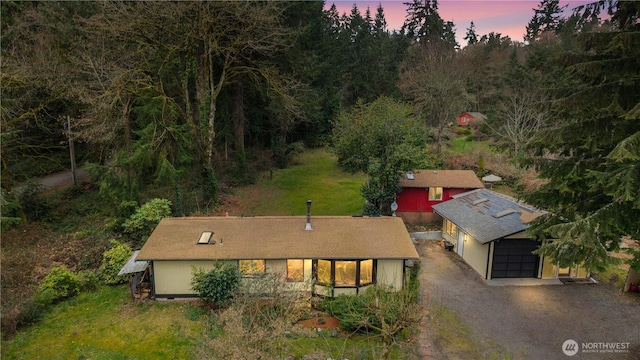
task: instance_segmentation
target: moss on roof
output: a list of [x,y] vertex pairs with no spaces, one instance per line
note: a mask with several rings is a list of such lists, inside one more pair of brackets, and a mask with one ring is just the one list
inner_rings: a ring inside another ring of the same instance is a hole
[[[198,260],[221,259],[289,259],[293,258],[356,259],[418,259],[418,255],[402,220],[394,217],[311,217],[312,231],[305,230],[306,217],[302,216],[291,217],[202,217],[168,218],[161,221],[140,251],[137,260]],[[212,231],[215,244],[197,244],[203,231]]]

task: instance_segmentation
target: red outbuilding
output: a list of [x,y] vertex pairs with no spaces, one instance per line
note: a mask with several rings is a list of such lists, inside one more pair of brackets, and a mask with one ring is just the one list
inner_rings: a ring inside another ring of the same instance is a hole
[[484,188],[483,184],[478,178],[472,170],[418,170],[417,171],[406,173],[399,181],[399,185],[403,189],[397,194],[396,201],[398,207],[396,211],[396,215],[402,217],[405,222],[415,223],[440,221],[441,217],[433,212],[432,206],[448,200],[454,195],[480,188]]
[[463,126],[467,126],[486,120],[486,116],[481,113],[477,112],[465,112],[458,116],[458,125]]

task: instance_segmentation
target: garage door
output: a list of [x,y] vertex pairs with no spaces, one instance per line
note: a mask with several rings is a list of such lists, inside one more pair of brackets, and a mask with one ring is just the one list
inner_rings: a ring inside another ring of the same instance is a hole
[[492,271],[492,278],[533,278],[537,277],[539,262],[539,256],[531,254],[538,246],[538,242],[534,240],[508,240],[504,239],[496,243],[495,241]]

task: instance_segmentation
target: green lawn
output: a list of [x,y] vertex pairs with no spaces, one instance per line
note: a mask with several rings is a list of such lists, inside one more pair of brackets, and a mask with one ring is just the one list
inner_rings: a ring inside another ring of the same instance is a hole
[[461,136],[450,140],[450,144],[453,145],[448,149],[454,153],[463,153],[473,151],[483,152],[490,153],[494,150],[491,149],[491,140],[486,140],[482,141],[468,140],[466,136]]
[[[102,287],[95,291],[82,294],[76,298],[57,305],[40,323],[20,332],[12,339],[2,341],[2,359],[187,359],[200,358],[208,352],[202,350],[212,336],[225,336],[219,333],[215,335],[207,324],[205,312],[192,304],[179,301],[169,301],[165,302],[130,300],[127,286]],[[325,330],[326,334],[320,334],[316,337],[292,337],[288,339],[289,353],[300,357],[320,351],[336,358],[377,358],[381,349],[376,337],[360,335],[354,336],[331,336],[330,330]],[[408,345],[394,345],[391,359],[405,359],[411,356],[412,346]]]
[[2,359],[184,359],[193,357],[192,350],[203,332],[205,324],[200,320],[190,321],[185,312],[188,305],[178,302],[146,302],[130,301],[127,286],[102,287],[93,292],[80,294],[77,298],[59,304],[38,324],[18,333],[13,339],[2,342]]
[[360,189],[366,179],[363,173],[351,174],[338,167],[336,157],[323,149],[312,149],[304,152],[297,160],[297,164],[285,169],[274,170],[273,175],[259,181],[258,186],[269,201],[255,200],[255,204],[252,208],[252,215],[306,215],[306,202],[309,198],[313,202],[312,209],[312,215],[343,215],[347,216],[362,213],[364,200],[360,194]]

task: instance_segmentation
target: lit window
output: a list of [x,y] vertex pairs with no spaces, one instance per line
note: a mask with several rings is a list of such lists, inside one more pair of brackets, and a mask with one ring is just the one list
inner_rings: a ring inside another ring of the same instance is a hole
[[360,263],[360,286],[368,285],[373,283],[373,260],[362,260]]
[[442,201],[443,197],[443,188],[441,187],[430,187],[429,190],[429,200],[432,201]]
[[356,261],[335,261],[335,287],[344,286],[356,286]]
[[241,273],[245,276],[257,276],[265,273],[265,260],[240,260],[239,265]]
[[457,226],[453,223],[450,221],[445,219],[445,232],[449,235],[453,237],[456,237],[457,235]]
[[351,287],[357,287],[369,285],[375,283],[375,271],[376,261],[372,259],[366,260],[314,260],[314,272],[316,283],[320,285],[340,287],[346,288]]
[[287,282],[300,282],[304,281],[304,260],[287,260]]
[[317,280],[318,284],[330,286],[332,284],[331,279],[331,261],[325,260],[317,260]]

